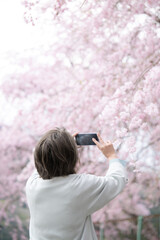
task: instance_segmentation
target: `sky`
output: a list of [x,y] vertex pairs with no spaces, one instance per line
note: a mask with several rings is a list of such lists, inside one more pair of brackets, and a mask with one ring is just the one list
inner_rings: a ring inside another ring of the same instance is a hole
[[[23,16],[23,8],[21,5],[19,0],[0,0],[0,30],[1,34],[0,39],[0,84],[3,80],[3,78],[6,72],[9,71],[8,67],[8,62],[6,58],[5,57],[6,52],[11,51],[17,50],[24,49],[24,46],[31,44],[28,40],[27,37],[30,33],[32,31],[30,26],[28,26],[24,23]],[[9,103],[7,103],[3,94],[1,90],[0,92],[0,119],[5,121],[6,124],[13,120],[15,114],[15,110],[11,107]]]
[[[25,50],[33,48],[38,46],[42,44],[46,44],[49,41],[48,36],[48,28],[46,28],[46,32],[38,26],[33,26],[30,24],[26,24],[24,20],[24,15],[25,9],[23,5],[21,4],[21,0],[0,0],[0,85],[4,80],[4,76],[5,78],[6,73],[12,72],[14,70],[14,66],[11,65],[9,61],[7,52],[15,53],[18,52],[25,54]],[[6,123],[4,124],[9,124],[13,122],[14,117],[16,113],[16,109],[6,100],[0,88],[0,121]]]
[[24,48],[24,45],[28,45],[33,44],[29,36],[31,32],[32,31],[31,26],[26,25],[23,19],[23,7],[20,2],[20,0],[0,0],[0,29],[1,33],[0,44],[0,52],[4,52],[8,50],[12,50],[16,49]]
[[24,20],[24,15],[25,9],[23,5],[21,4],[21,0],[0,0],[0,30],[1,34],[0,43],[0,53],[3,53],[9,50],[16,51],[23,50],[32,47],[37,46],[35,45],[40,44],[43,42],[47,39],[46,36],[39,27],[35,26],[33,26],[30,24],[26,24]]
[[[22,4],[21,5],[21,0],[0,0],[0,30],[1,34],[0,43],[0,53],[3,53],[9,50],[16,51],[23,50],[29,48],[49,42],[48,35],[51,30],[51,27],[45,25],[45,29],[38,25],[38,23],[35,27],[30,24],[26,24],[24,20],[24,13],[26,10]],[[53,32],[53,28],[52,27],[52,33],[55,33]]]
[[21,0],[0,0],[0,53],[0,84],[3,80],[3,75],[4,77],[5,73],[11,70],[10,68],[8,59],[6,58],[6,54],[8,51],[15,52],[22,51],[26,48],[32,47],[36,44],[37,38],[36,40],[36,35],[32,26],[26,24],[23,17],[24,9],[22,5],[21,4]]

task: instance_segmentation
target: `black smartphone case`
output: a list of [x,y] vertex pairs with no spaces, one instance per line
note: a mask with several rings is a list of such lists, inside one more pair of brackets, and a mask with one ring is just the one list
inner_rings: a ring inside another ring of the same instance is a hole
[[94,138],[98,141],[99,141],[96,133],[90,133],[86,134],[77,134],[75,138],[76,138],[76,141],[77,145],[95,145],[95,144],[92,140],[92,138]]

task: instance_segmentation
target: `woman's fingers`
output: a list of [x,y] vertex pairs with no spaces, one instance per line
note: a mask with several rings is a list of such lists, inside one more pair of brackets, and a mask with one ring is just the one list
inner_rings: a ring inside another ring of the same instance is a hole
[[95,138],[94,138],[92,138],[92,140],[98,147],[99,149],[101,145]]
[[105,143],[100,135],[100,133],[97,134],[98,138],[103,145]]
[[99,139],[101,144],[105,145],[105,144],[109,145],[107,144],[111,144],[111,141],[107,140],[105,143],[104,141],[100,135],[100,133],[96,134],[98,135],[98,139]]
[[80,132],[74,132],[76,133],[72,134],[73,138],[74,137]]

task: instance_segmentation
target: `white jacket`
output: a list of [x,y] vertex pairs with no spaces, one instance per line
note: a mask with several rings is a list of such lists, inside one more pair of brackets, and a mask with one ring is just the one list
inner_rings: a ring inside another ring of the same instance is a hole
[[93,224],[91,218],[91,214],[100,209],[119,194],[123,189],[128,180],[127,180],[125,168],[125,161],[117,159],[112,159],[109,164],[109,168],[107,172],[106,176],[97,176],[89,174],[73,174],[63,177],[54,177],[53,179],[43,180],[35,170],[26,183],[26,193],[30,214],[30,240],[97,240]]

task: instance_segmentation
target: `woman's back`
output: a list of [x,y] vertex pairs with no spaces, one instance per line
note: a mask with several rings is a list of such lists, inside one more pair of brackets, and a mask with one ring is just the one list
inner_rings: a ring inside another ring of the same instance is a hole
[[63,177],[58,177],[48,180],[43,180],[36,171],[32,175],[28,180],[26,186],[26,191],[27,199],[31,215],[30,226],[30,236],[31,240],[76,240],[85,239],[90,240],[97,239],[91,219],[91,214],[101,208],[117,195],[124,188],[126,181],[124,168],[119,159],[114,159],[114,162],[111,164],[106,176],[100,177],[88,174],[73,174]]
[[28,203],[30,209],[31,215],[31,221],[30,225],[31,229],[31,239],[34,240],[48,239],[46,240],[55,239],[80,239],[76,237],[81,234],[82,228],[84,224],[85,219],[84,215],[84,211],[81,206],[80,193],[77,187],[77,183],[80,175],[74,174],[64,177],[56,177],[50,180],[44,180],[38,177],[38,173],[34,173],[30,178],[27,183],[26,188]]

